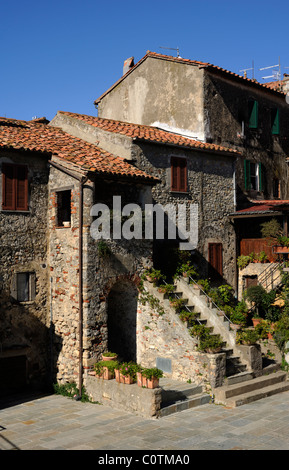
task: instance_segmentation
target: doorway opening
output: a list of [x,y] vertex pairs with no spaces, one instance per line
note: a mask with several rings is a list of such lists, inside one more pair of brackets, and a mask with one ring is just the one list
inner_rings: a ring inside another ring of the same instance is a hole
[[107,324],[108,332],[108,350],[117,353],[120,358],[125,361],[132,361],[136,362],[137,358],[137,343],[136,338],[137,316],[137,311],[138,291],[136,287],[131,281],[125,280],[120,280],[112,288],[108,296],[108,320]]

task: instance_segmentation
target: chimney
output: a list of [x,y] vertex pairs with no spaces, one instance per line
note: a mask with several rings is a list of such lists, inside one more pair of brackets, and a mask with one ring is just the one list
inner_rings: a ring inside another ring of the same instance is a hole
[[127,59],[124,62],[123,71],[123,75],[127,73],[134,65],[134,57],[131,57]]

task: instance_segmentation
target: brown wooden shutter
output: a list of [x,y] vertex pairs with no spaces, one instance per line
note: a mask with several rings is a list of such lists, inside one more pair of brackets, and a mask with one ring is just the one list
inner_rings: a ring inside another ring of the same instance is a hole
[[12,164],[3,164],[2,167],[2,208],[8,210],[13,210],[14,208],[14,202],[15,198],[14,189],[15,188],[14,181],[14,169]]
[[28,173],[27,166],[23,165],[17,165],[4,163],[2,166],[2,208],[5,210],[17,210],[28,211]]
[[171,190],[173,191],[177,191],[178,189],[178,172],[177,163],[175,158],[172,158],[171,161]]
[[27,211],[28,209],[28,186],[27,171],[27,167],[25,166],[17,166],[15,169],[16,172],[15,179],[16,192],[15,197],[15,209],[18,210],[22,210]]
[[186,159],[180,158],[176,158],[172,157],[171,160],[171,190],[173,191],[186,192],[187,190],[187,163]]
[[179,190],[182,191],[186,192],[187,190],[187,163],[185,159],[179,159]]

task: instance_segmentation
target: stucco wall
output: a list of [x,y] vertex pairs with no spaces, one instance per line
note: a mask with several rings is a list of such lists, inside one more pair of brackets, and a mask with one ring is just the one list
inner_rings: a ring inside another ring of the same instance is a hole
[[152,125],[159,127],[167,127],[173,130],[180,129],[184,134],[201,139],[204,137],[203,87],[203,71],[196,66],[190,66],[183,64],[177,64],[173,62],[149,57],[103,98],[98,106],[98,117],[120,120],[139,124]]

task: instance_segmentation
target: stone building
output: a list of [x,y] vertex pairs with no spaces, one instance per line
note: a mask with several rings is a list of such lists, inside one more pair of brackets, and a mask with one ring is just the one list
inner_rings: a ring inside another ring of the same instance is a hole
[[270,84],[261,84],[255,80],[240,76],[217,66],[199,61],[173,57],[148,51],[146,55],[134,65],[113,85],[102,94],[95,102],[99,117],[153,126],[168,130],[208,143],[212,143],[235,149],[240,153],[236,167],[237,181],[236,185],[238,208],[244,208],[250,199],[288,199],[288,178],[286,157],[289,151],[287,138],[289,119],[289,109],[284,86],[281,90]]
[[[123,195],[123,200],[143,204],[151,200],[151,187],[157,180],[124,160],[82,140],[69,135],[59,129],[40,122],[26,122],[1,118],[0,134],[1,200],[1,233],[0,350],[1,392],[28,384],[37,386],[58,381],[82,380],[82,371],[96,361],[104,350],[120,335],[124,340],[135,328],[135,317],[130,318],[127,313],[133,310],[126,307],[137,302],[137,286],[142,272],[152,265],[152,249],[150,240],[108,240],[107,245],[100,246],[99,240],[91,236],[90,229],[94,218],[90,210],[97,201],[110,205],[112,195]],[[108,314],[108,308],[124,315],[123,324],[117,323],[115,317]],[[127,346],[127,353],[131,358],[136,356],[135,340]],[[119,292],[126,293],[120,305]]]
[[[235,279],[235,246],[234,229],[228,215],[235,210],[235,161],[238,154],[235,150],[214,144],[204,143],[153,127],[65,112],[58,112],[49,125],[61,127],[64,131],[93,143],[97,143],[108,151],[118,152],[123,148],[123,154],[127,160],[133,162],[135,166],[160,180],[152,189],[152,199],[154,205],[160,204],[164,207],[171,204],[174,208],[185,203],[187,210],[187,221],[190,226],[189,208],[194,204],[198,210],[198,222],[196,226],[197,242],[194,252],[195,260],[200,271],[204,276],[208,276],[214,279],[218,277],[234,285]],[[168,254],[172,252],[171,248],[180,246],[181,238],[172,240],[167,238],[158,240],[154,236],[154,266],[163,269],[164,265],[168,270]],[[193,231],[195,227],[187,228]]]

